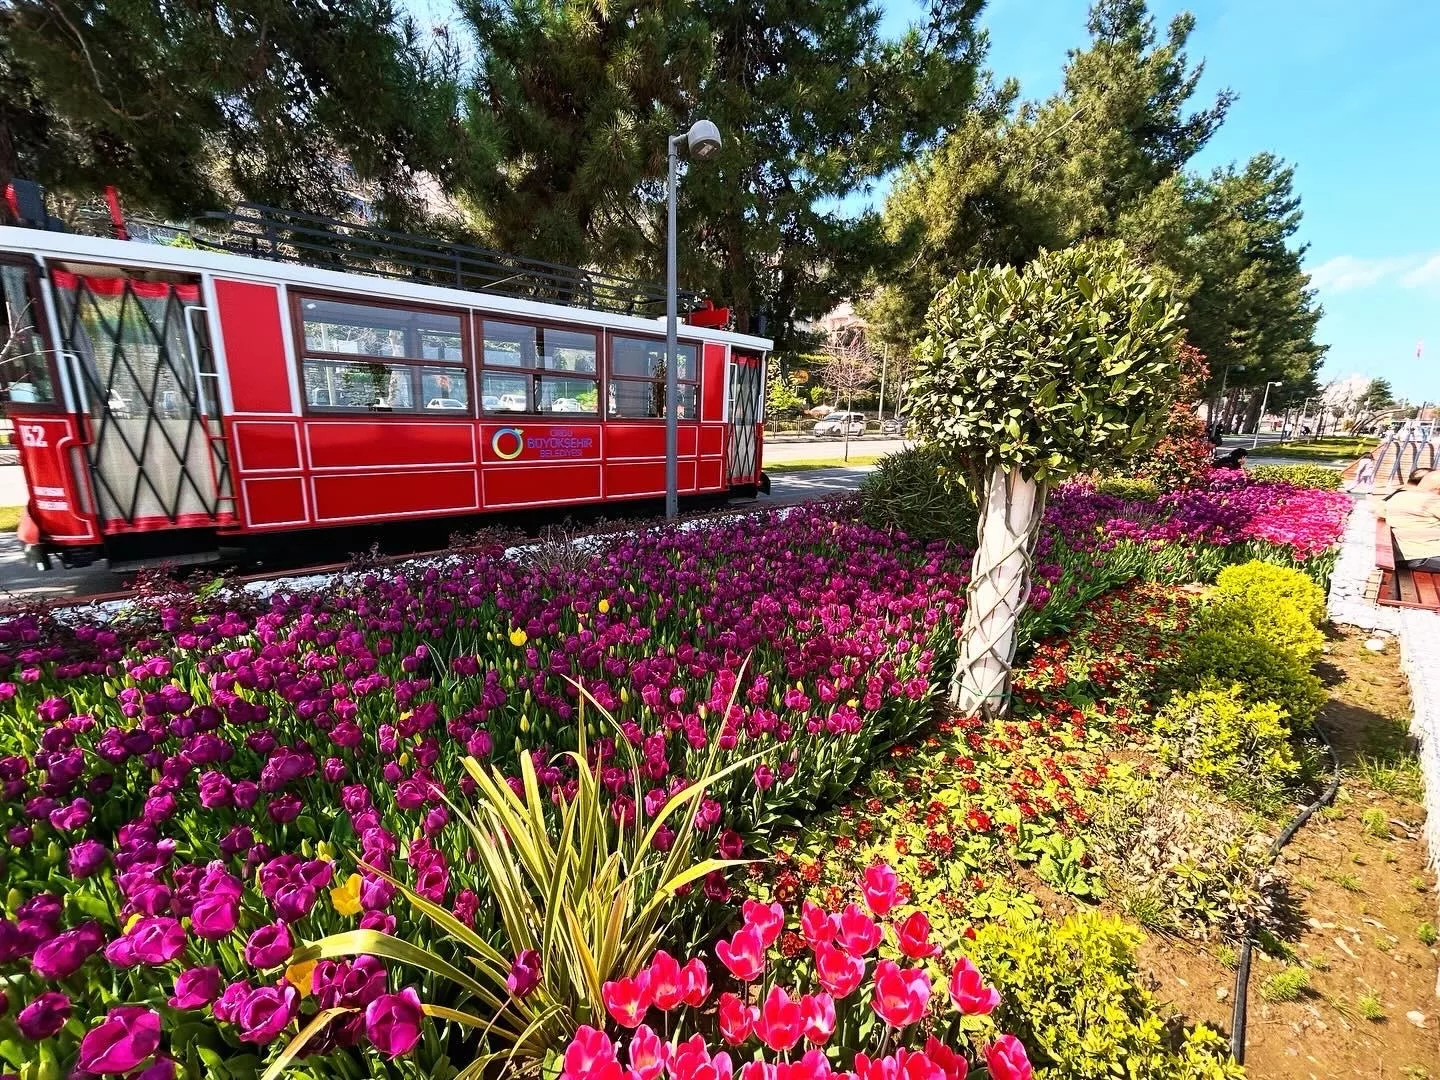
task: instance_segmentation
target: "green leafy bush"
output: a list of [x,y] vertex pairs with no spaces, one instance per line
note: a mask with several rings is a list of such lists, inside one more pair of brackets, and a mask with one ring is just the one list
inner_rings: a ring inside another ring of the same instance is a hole
[[1325,595],[1318,585],[1302,571],[1260,561],[1252,561],[1223,569],[1217,577],[1210,604],[1199,612],[1197,624],[1200,629],[1232,635],[1251,634],[1278,647],[1308,667],[1317,659],[1324,645],[1324,636],[1319,628],[1325,617]]
[[1324,591],[1311,577],[1302,571],[1260,561],[1252,561],[1224,569],[1216,578],[1214,595],[1221,600],[1242,600],[1261,612],[1281,600],[1291,603],[1317,628],[1326,620],[1326,599]]
[[1165,680],[1170,689],[1184,692],[1203,689],[1224,691],[1238,684],[1244,700],[1251,704],[1274,703],[1284,711],[1293,730],[1308,727],[1326,698],[1323,686],[1306,664],[1279,646],[1245,630],[1220,630],[1203,628],[1189,635],[1182,646],[1180,656]]
[[860,489],[861,515],[865,522],[875,528],[896,528],[919,540],[928,541],[943,539],[974,547],[978,514],[973,498],[954,481],[953,473],[947,470],[942,456],[929,448],[911,448],[882,458],[874,471],[869,474]]
[[1116,918],[1089,912],[1069,917],[1059,924],[1036,922],[1017,928],[994,923],[981,928],[970,948],[972,959],[1000,991],[1002,1001],[994,1016],[1001,1029],[1014,1033],[1025,1045],[1039,1080],[1111,1080],[1115,1077],[1144,1077],[1148,1080],[1232,1080],[1245,1074],[1229,1057],[1225,1042],[1204,1025],[1185,1032],[1178,1046],[1171,1037],[1169,1018],[1146,988],[1135,953],[1144,936],[1139,929]]
[[1327,490],[1339,490],[1342,482],[1342,473],[1338,470],[1311,464],[1290,465],[1256,465],[1245,470],[1253,481],[1264,483],[1284,483],[1299,487]]
[[1248,703],[1238,685],[1225,690],[1202,690],[1174,698],[1156,717],[1154,730],[1161,740],[1161,757],[1218,788],[1271,789],[1295,776],[1299,768],[1290,746],[1291,733],[1280,707],[1270,702]]
[[1160,487],[1153,481],[1148,479],[1127,477],[1111,477],[1100,480],[1096,485],[1096,491],[1102,494],[1134,501],[1151,501],[1157,498],[1160,493]]

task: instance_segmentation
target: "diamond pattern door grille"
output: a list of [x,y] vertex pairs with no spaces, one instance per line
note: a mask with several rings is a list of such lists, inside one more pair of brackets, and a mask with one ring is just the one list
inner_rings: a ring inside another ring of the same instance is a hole
[[761,363],[758,358],[733,355],[731,364],[730,395],[730,418],[731,430],[728,474],[731,481],[753,482],[755,478],[757,451],[756,427],[760,420],[761,394]]
[[219,427],[219,408],[213,391],[214,367],[203,319],[193,319],[200,293],[195,284],[139,281],[126,277],[91,277],[56,270],[52,275],[60,313],[63,348],[91,418],[91,442],[87,448],[101,521],[192,526],[215,522],[231,497],[228,457]]

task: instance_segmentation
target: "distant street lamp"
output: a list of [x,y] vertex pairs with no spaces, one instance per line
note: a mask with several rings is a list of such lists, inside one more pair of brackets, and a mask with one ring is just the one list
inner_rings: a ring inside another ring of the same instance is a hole
[[1271,381],[1266,383],[1262,400],[1262,404],[1256,421],[1252,444],[1252,449],[1258,448],[1258,444],[1261,424],[1265,415],[1268,402],[1268,396],[1271,388],[1282,385],[1282,381]]
[[697,161],[708,160],[719,151],[722,139],[714,122],[702,119],[695,122],[686,133],[672,136],[668,139],[666,329],[666,518],[678,516],[678,426],[677,422],[678,374],[676,199],[678,156],[681,145],[685,145],[690,158]]

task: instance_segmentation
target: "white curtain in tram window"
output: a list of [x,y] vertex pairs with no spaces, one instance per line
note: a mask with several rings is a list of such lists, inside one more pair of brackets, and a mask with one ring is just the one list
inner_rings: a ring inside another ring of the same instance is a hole
[[81,276],[57,271],[52,275],[60,305],[65,348],[73,355],[92,419],[93,457],[102,519],[127,521],[213,518],[216,504],[215,471],[203,418],[197,412],[196,361],[185,326],[184,306],[199,302],[195,285],[136,281],[120,277]]

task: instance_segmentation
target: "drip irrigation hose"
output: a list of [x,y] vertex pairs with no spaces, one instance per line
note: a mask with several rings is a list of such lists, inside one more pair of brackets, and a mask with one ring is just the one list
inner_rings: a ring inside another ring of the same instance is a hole
[[[1245,930],[1239,953],[1234,990],[1234,1004],[1232,1017],[1231,1054],[1237,1064],[1243,1065],[1246,1041],[1248,984],[1255,933],[1254,917],[1246,917]],[[1332,743],[1319,726],[1315,725],[1313,730],[1322,743],[1331,761],[1332,779],[1318,799],[1304,808],[1276,839],[1269,851],[1266,863],[1267,868],[1274,862],[1281,850],[1316,812],[1336,798],[1341,781],[1341,772],[1339,760]]]

